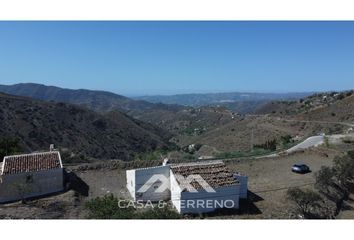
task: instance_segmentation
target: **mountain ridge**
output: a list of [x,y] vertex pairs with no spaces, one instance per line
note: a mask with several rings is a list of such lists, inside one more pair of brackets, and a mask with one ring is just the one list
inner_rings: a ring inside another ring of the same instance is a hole
[[169,146],[168,139],[171,137],[169,133],[157,127],[138,120],[118,111],[111,112],[106,114],[101,114],[85,108],[70,104],[47,102],[30,98],[11,95],[0,93],[0,136],[19,139],[21,146],[25,152],[29,152],[47,149],[51,143],[62,149],[69,149],[65,151],[75,159],[82,157],[96,159],[118,159],[129,160],[134,158],[135,154],[145,152],[149,152],[158,149],[167,149]]
[[98,90],[76,89],[61,88],[54,86],[47,86],[42,84],[30,83],[19,83],[21,84],[7,85],[0,85],[0,91],[8,94],[27,97],[40,100],[47,101],[63,102],[78,105],[99,112],[108,112],[114,110],[118,110],[134,116],[146,111],[159,110],[173,111],[182,109],[184,107],[175,105],[156,104],[140,100],[134,100],[124,96],[107,91]]

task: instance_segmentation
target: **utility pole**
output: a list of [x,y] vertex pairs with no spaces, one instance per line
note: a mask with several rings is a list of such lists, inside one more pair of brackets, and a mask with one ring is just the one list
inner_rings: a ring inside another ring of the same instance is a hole
[[5,142],[5,153],[7,157],[8,154],[8,140],[6,137]]
[[254,141],[254,130],[252,127],[251,132],[251,143],[250,141],[251,145],[250,144],[251,147],[251,151],[253,151]]

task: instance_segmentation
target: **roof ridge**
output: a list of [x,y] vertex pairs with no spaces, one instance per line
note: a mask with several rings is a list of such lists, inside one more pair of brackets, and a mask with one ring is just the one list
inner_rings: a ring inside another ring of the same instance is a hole
[[183,163],[179,163],[173,164],[172,163],[171,168],[183,166],[198,166],[218,164],[222,164],[226,165],[225,164],[222,160],[212,160],[210,161],[201,161],[195,162]]
[[0,175],[15,174],[25,172],[34,172],[58,168],[63,168],[60,153],[59,151],[52,151],[48,152],[39,152],[28,154],[23,154],[6,156],[3,161]]
[[5,160],[5,158],[16,157],[22,157],[29,156],[38,155],[42,155],[54,153],[59,154],[59,151],[48,151],[44,152],[35,152],[26,154],[22,154],[10,155],[4,157]]

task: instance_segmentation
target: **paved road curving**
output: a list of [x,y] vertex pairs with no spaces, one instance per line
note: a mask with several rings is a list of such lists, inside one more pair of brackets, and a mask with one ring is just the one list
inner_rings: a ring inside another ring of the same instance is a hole
[[[354,133],[350,133],[352,134],[340,134],[321,136],[323,135],[317,136],[312,136],[306,139],[302,142],[294,146],[289,149],[284,151],[283,153],[291,153],[296,151],[318,146],[324,143],[325,136],[326,137],[327,137],[330,143],[333,144],[337,144],[343,138],[347,137],[354,138]],[[254,157],[256,158],[275,157],[279,156],[281,154],[277,153],[267,155]]]
[[302,120],[290,119],[286,119],[278,117],[277,120],[281,121],[280,120],[288,122],[294,122],[307,123],[311,123],[328,124],[336,124],[345,126],[350,127],[354,127],[354,123],[343,122],[329,121],[312,120]]
[[324,143],[324,136],[314,136],[307,138],[307,139],[300,143],[285,151],[287,153],[291,153],[298,150],[305,149],[312,147],[315,147],[320,145]]

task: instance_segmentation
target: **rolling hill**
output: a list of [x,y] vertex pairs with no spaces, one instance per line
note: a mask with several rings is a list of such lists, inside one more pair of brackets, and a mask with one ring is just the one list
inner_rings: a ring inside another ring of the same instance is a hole
[[[249,151],[253,144],[259,145],[268,141],[275,139],[280,143],[282,137],[290,136],[296,139],[301,139],[321,133],[330,134],[337,134],[346,132],[350,129],[350,125],[354,125],[354,91],[318,93],[296,101],[274,101],[269,103],[258,109],[256,115],[235,116],[229,121],[219,122],[219,125],[216,124],[207,131],[192,135],[180,134],[174,139],[176,143],[182,147],[192,144],[197,144],[202,145],[204,149],[202,155],[212,156],[220,152]],[[206,123],[200,122],[202,127]]]
[[213,107],[190,108],[182,110],[175,112],[159,111],[155,111],[147,112],[139,117],[139,119],[145,122],[149,123],[154,124],[176,135],[198,135],[204,132],[206,132],[230,122],[235,118],[240,116],[223,107]]
[[132,159],[135,154],[143,152],[148,152],[157,149],[168,148],[169,145],[168,140],[171,136],[166,132],[158,128],[151,125],[132,118],[123,113],[116,111],[105,114],[100,114],[91,110],[73,105],[61,103],[46,102],[25,97],[14,96],[0,93],[0,137],[16,138],[20,140],[21,147],[27,152],[47,149],[51,143],[62,149],[66,149],[68,153],[77,158],[84,157],[100,159],[120,159],[127,160]]
[[142,100],[154,103],[175,104],[194,107],[207,106],[224,106],[233,111],[243,114],[248,113],[252,113],[256,109],[269,102],[275,100],[284,100],[299,99],[307,96],[312,93],[260,93],[238,92],[229,92],[227,93],[216,93],[194,94],[181,94],[165,96],[163,95],[149,96],[145,96],[134,98],[138,100]]
[[293,117],[299,119],[311,120],[318,121],[335,121],[339,122],[344,121],[354,121],[354,91],[346,91],[342,92],[330,92],[318,93],[296,101],[274,101],[267,104],[257,109],[256,112],[258,114],[269,114],[282,117]]
[[99,112],[108,112],[114,110],[119,110],[132,116],[136,116],[149,111],[163,110],[166,111],[174,111],[183,109],[183,106],[150,103],[142,100],[135,100],[116,94],[110,92],[79,89],[78,90],[66,89],[53,86],[48,86],[40,84],[28,83],[20,83],[22,84],[8,85],[0,85],[0,91],[8,94],[33,98],[38,100],[51,101],[68,103],[78,105]]
[[327,101],[326,104],[322,104],[312,108],[308,111],[302,112],[297,116],[298,119],[313,120],[322,121],[345,122],[349,122],[354,124],[354,91],[350,91],[337,95],[336,96],[335,100],[331,101],[332,102]]

